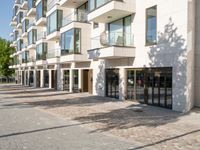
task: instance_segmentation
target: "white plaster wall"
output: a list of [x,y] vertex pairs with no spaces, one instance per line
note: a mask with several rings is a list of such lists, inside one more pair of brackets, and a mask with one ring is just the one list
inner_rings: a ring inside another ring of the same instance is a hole
[[[187,54],[187,50],[188,22],[187,18],[188,14],[188,5],[187,0],[150,0],[146,1],[136,0],[136,12],[133,16],[132,29],[134,36],[134,45],[136,48],[135,58],[130,59],[106,60],[106,68],[111,67],[115,68],[118,67],[134,68],[145,67],[173,67],[173,110],[182,111],[186,111],[189,109],[188,104],[193,99],[190,99],[192,90],[192,84],[189,79],[187,83],[187,59],[190,57]],[[157,5],[157,20],[158,44],[154,46],[145,46],[146,19],[146,8],[147,8]],[[94,37],[98,35],[106,29],[106,25],[100,23],[99,28],[91,31],[91,37]],[[96,62],[92,62],[92,66],[94,66],[94,83],[99,73],[100,62]],[[94,90],[97,87],[95,95],[99,93],[103,94],[102,90],[98,86],[94,86]],[[103,78],[103,74],[99,78]],[[100,81],[97,78],[96,81]]]

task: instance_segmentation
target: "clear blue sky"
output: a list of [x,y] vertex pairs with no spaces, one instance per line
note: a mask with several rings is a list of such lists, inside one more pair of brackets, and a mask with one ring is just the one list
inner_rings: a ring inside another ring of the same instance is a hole
[[5,39],[10,40],[11,38],[9,36],[10,32],[11,34],[12,29],[9,25],[12,18],[12,13],[13,13],[12,9],[14,1],[15,0],[0,0],[1,4],[0,2],[0,37],[4,38]]

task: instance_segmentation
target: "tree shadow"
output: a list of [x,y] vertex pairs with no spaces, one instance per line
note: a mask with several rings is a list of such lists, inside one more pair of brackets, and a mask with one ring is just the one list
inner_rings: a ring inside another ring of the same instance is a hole
[[[150,47],[150,51],[148,52],[148,56],[150,60],[149,66],[152,67],[173,67],[173,82],[172,86],[173,92],[173,106],[175,110],[186,111],[185,109],[188,109],[184,106],[189,106],[190,108],[190,104],[186,104],[186,96],[187,98],[186,91],[186,83],[187,63],[187,49],[186,41],[183,37],[183,36],[178,34],[178,29],[175,25],[172,20],[172,18],[169,18],[169,23],[165,25],[164,30],[164,32],[159,32],[158,34],[158,38],[157,45],[152,46]],[[183,109],[185,110],[180,110]]]

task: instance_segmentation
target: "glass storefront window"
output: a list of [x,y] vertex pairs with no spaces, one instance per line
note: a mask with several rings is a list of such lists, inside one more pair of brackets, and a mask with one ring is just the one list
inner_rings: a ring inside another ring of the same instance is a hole
[[145,68],[147,69],[133,70],[127,70],[127,98],[130,99],[135,99],[142,103],[146,103],[152,105],[154,105],[167,108],[172,108],[172,68]]

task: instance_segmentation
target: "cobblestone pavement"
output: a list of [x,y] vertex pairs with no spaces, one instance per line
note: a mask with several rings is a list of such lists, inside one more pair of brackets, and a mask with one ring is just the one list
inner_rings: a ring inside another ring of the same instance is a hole
[[[12,97],[16,97],[21,95],[16,93],[20,92],[17,86],[4,86],[0,85],[0,150],[63,150],[124,150],[129,149],[134,146],[133,142],[127,142],[120,138],[103,134],[104,133],[93,133],[88,129],[81,127],[81,123],[60,118],[39,110],[32,107],[26,106],[15,107],[15,103],[21,98],[13,100]],[[42,93],[49,93],[44,89]]]
[[[117,100],[107,98],[92,96],[86,93],[76,94],[67,93],[62,91],[56,91],[45,89],[33,89],[26,87],[10,85],[0,87],[0,96],[2,97],[0,103],[0,116],[2,116],[1,111],[4,110],[10,112],[21,111],[23,115],[25,110],[33,111],[33,114],[31,114],[25,113],[27,116],[23,118],[20,122],[25,122],[25,118],[28,117],[32,122],[36,122],[41,118],[36,115],[36,120],[31,118],[35,114],[40,113],[47,116],[43,117],[44,122],[39,121],[40,125],[50,121],[46,121],[48,114],[41,112],[48,112],[50,115],[53,119],[49,119],[54,123],[59,123],[54,119],[62,118],[65,120],[71,120],[66,123],[74,121],[80,125],[76,126],[79,134],[79,130],[86,132],[83,139],[85,140],[87,136],[91,137],[93,135],[102,136],[103,138],[112,137],[111,143],[104,146],[108,149],[116,149],[111,147],[113,145],[120,149],[125,149],[132,150],[148,148],[149,149],[176,150],[200,150],[200,108],[195,108],[189,113],[184,114],[161,108],[143,105],[134,102],[126,101],[124,102]],[[55,130],[50,130],[51,132],[56,131],[55,135],[59,135],[57,129]],[[56,140],[51,140],[61,143],[59,136]],[[67,127],[66,132],[68,134],[67,129],[71,131],[71,127]],[[99,145],[93,144],[97,146],[92,149],[98,149]],[[97,139],[98,144],[104,143]],[[77,143],[77,134],[74,139]],[[49,134],[50,137],[56,137]],[[19,142],[10,142],[14,144]],[[38,134],[44,132],[36,132]],[[44,142],[42,140],[38,143]],[[8,116],[7,119],[11,120]],[[35,111],[39,109],[41,111]],[[0,124],[2,122],[0,118]],[[46,130],[45,133],[49,133]],[[69,137],[71,139],[71,133]],[[133,142],[134,140],[134,144],[130,144]],[[91,143],[85,143],[90,145]],[[112,141],[117,138],[117,140]],[[1,132],[1,125],[0,130]]]

